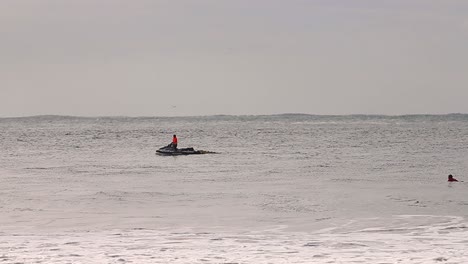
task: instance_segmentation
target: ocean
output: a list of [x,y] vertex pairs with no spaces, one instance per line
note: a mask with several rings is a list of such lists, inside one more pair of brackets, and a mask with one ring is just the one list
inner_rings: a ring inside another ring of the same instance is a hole
[[[360,115],[342,116],[322,116],[295,114],[265,116],[139,117],[89,117],[43,116],[0,119],[0,263],[7,263],[268,263],[468,263],[468,114],[437,115],[373,116]],[[186,156],[158,156],[154,151],[169,144],[173,134],[177,134],[180,148],[189,147],[218,153]],[[452,174],[461,182],[447,182],[447,174]]]

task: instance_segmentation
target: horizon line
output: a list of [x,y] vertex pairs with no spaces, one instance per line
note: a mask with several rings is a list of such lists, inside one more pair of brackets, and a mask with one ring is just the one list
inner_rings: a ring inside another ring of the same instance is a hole
[[256,117],[279,116],[304,116],[327,117],[343,117],[347,116],[352,117],[352,116],[359,117],[357,116],[366,117],[396,117],[419,116],[445,116],[464,115],[468,115],[468,113],[456,113],[434,114],[423,114],[419,113],[403,114],[319,114],[297,113],[281,113],[277,114],[242,114],[238,115],[234,114],[222,114],[200,115],[196,115],[164,116],[159,116],[155,115],[153,116],[143,115],[139,116],[123,115],[99,115],[91,116],[71,115],[49,114],[32,115],[18,116],[4,116],[0,117],[0,119],[11,119],[44,118],[57,118],[61,117],[70,118],[189,118],[212,117]]

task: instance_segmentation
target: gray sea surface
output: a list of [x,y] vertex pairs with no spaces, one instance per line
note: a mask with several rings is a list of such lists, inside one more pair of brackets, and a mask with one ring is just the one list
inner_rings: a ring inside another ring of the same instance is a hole
[[[85,117],[42,116],[18,118],[0,118],[0,263],[376,263],[468,263],[468,115],[344,116],[324,116],[285,114],[268,116],[147,117]],[[172,134],[178,134],[179,146],[217,152],[213,154],[182,156],[161,156],[154,154],[157,149],[170,143]],[[453,174],[460,182],[447,183],[447,174]]]

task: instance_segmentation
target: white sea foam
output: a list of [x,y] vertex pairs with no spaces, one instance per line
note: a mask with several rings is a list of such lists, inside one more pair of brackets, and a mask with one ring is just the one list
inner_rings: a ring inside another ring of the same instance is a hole
[[2,253],[0,260],[6,263],[440,263],[466,263],[468,259],[466,248],[468,241],[468,223],[460,217],[428,216],[398,216],[387,219],[380,218],[355,220],[341,226],[312,232],[291,232],[282,227],[260,230],[229,231],[213,228],[203,231],[186,228],[178,230],[159,230],[141,229],[54,233],[50,234],[33,234],[21,232],[9,233],[0,233],[0,249]]

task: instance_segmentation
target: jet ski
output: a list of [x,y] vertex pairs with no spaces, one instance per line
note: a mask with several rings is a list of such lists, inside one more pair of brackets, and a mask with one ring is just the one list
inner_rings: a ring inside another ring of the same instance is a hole
[[213,152],[200,150],[196,150],[193,148],[192,147],[188,148],[174,148],[171,143],[169,145],[156,150],[156,154],[163,155],[172,155],[170,156],[185,155],[202,154],[215,153]]

